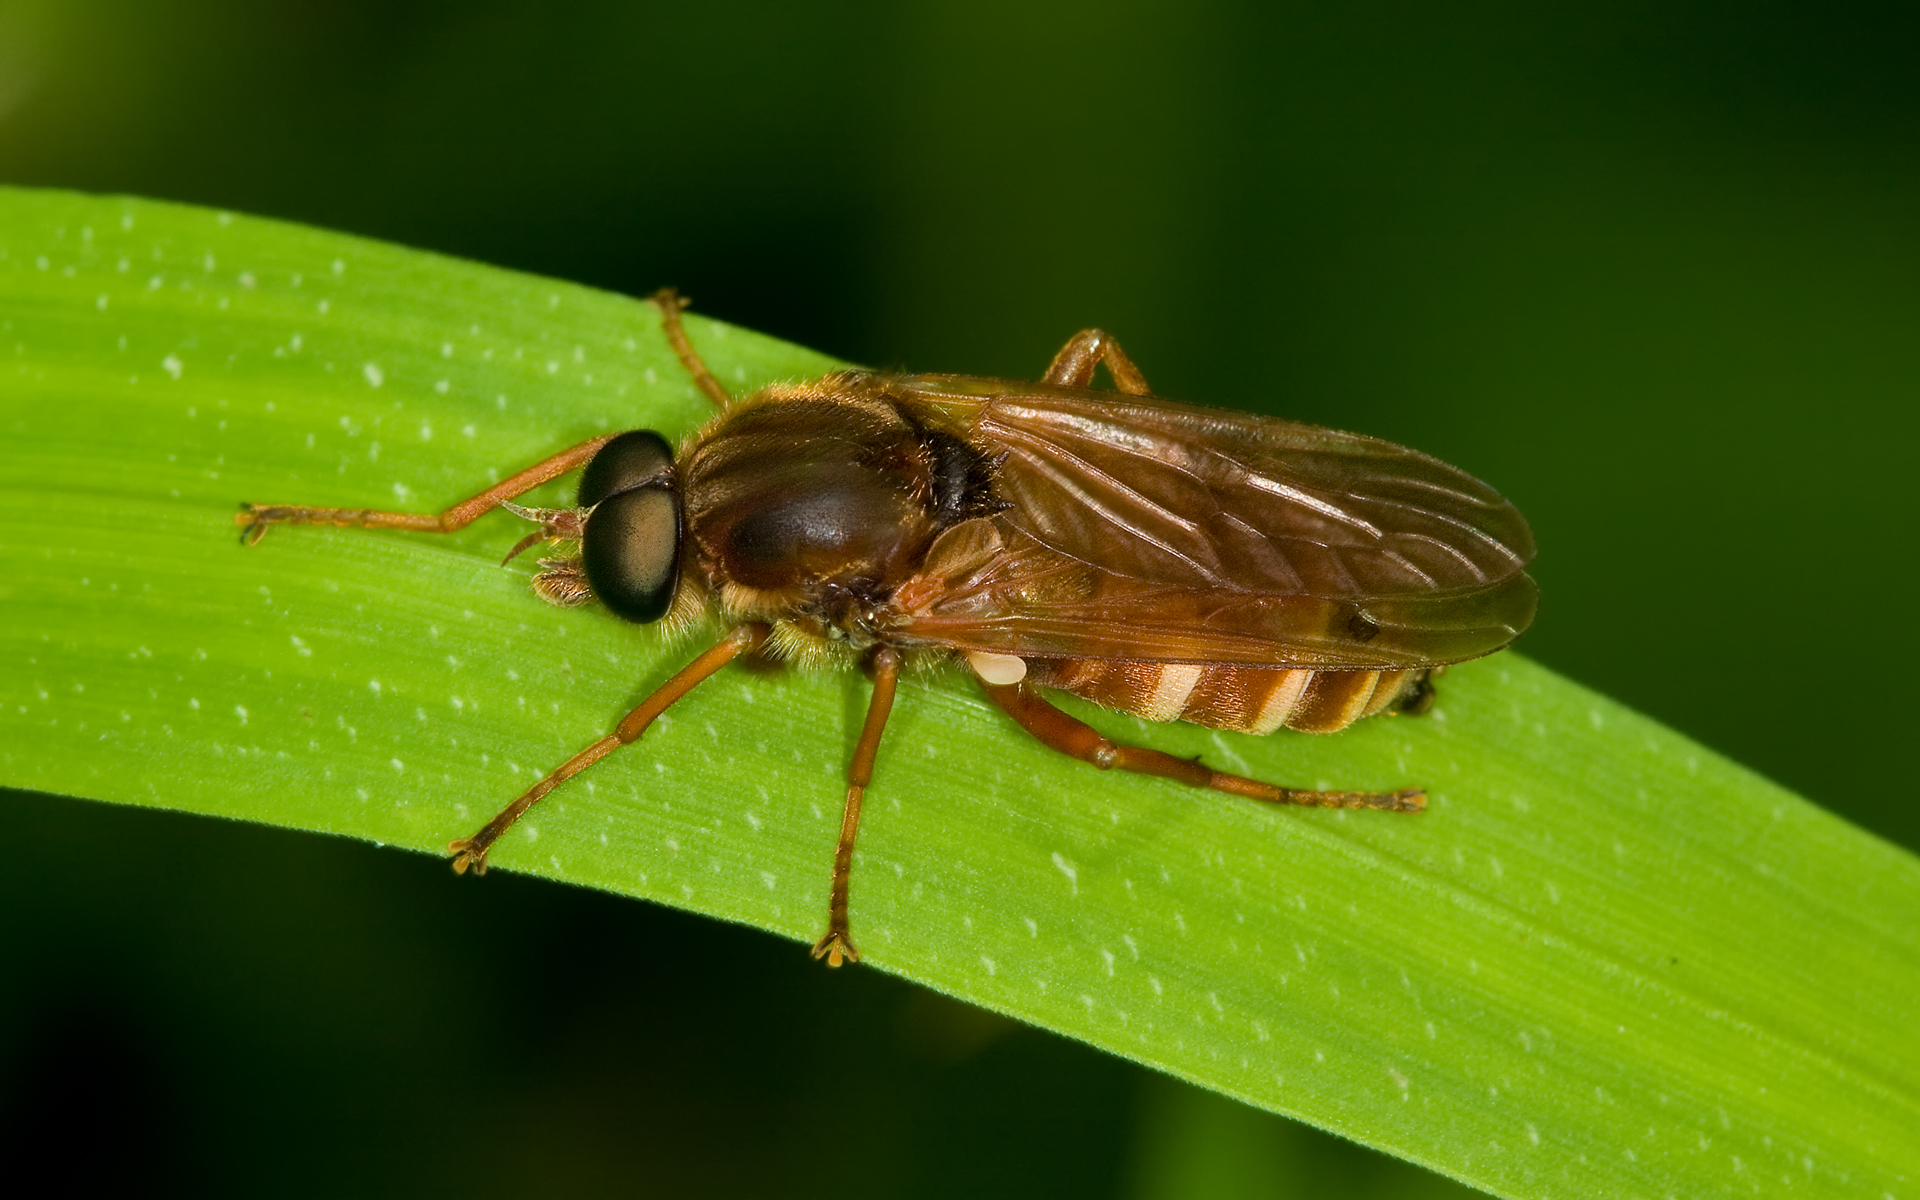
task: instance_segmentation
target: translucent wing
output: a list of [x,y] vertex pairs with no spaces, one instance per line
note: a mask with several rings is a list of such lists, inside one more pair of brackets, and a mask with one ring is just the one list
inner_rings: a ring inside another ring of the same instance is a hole
[[916,602],[907,629],[930,640],[1006,653],[1336,667],[1407,667],[1467,659],[1504,646],[1532,620],[1536,592],[1524,569],[1534,553],[1531,535],[1519,513],[1494,490],[1458,469],[1392,443],[1307,425],[1172,404],[1154,398],[951,375],[888,380],[904,404],[999,458],[993,490],[1010,508],[966,531],[950,530],[929,558],[925,577],[902,591]]

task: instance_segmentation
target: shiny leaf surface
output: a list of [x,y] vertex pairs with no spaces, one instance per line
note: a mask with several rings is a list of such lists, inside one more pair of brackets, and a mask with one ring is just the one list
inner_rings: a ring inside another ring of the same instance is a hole
[[[1256,775],[1313,786],[1430,788],[1426,816],[1276,811],[1151,780],[1107,778],[1034,747],[956,678],[910,680],[882,750],[854,881],[855,922],[868,963],[1409,1158],[1502,1195],[1910,1195],[1920,1158],[1920,863],[1610,701],[1510,654],[1453,670],[1427,719],[1373,720],[1341,736],[1246,738],[1096,716],[1107,731]],[[0,536],[0,782],[17,787],[234,817],[439,852],[543,771],[594,737],[691,654],[594,611],[548,609],[498,559],[527,526],[497,513],[452,537],[286,528],[243,551],[230,520],[241,500],[435,509],[572,442],[617,427],[688,431],[706,413],[639,301],[312,230],[157,203],[18,191],[0,194]],[[646,739],[552,798],[494,852],[494,864],[673,905],[810,941],[820,930],[843,771],[865,692],[857,677],[729,674],[671,713]],[[823,357],[694,318],[689,329],[734,387],[825,370]]]

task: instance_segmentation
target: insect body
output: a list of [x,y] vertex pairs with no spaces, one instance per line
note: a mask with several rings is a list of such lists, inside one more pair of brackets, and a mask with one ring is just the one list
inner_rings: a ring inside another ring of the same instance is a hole
[[[677,295],[656,295],[668,341],[720,414],[676,451],[645,430],[589,440],[438,514],[249,505],[236,519],[252,543],[273,523],[325,523],[443,533],[501,504],[541,525],[507,557],[545,540],[563,548],[532,580],[538,595],[562,606],[596,599],[628,621],[682,624],[716,608],[731,630],[593,744],[541,780],[474,835],[450,844],[456,870],[484,871],[489,847],[546,792],[640,733],[696,685],[742,654],[869,667],[875,687],[853,758],[832,879],[828,930],[813,949],[832,965],[858,957],[847,920],[851,859],[864,792],[904,664],[957,657],[975,674],[989,699],[1046,745],[1099,767],[1142,772],[1273,803],[1420,811],[1420,788],[1381,793],[1295,789],[1214,771],[1196,761],[1113,742],[1045,701],[1038,688],[1060,689],[1144,718],[1251,732],[1337,730],[1368,714],[1426,703],[1431,669],[1501,649],[1532,621],[1531,534],[1517,511],[1490,488],[1455,468],[1388,442],[1287,422],[1184,406],[1157,399],[1117,344],[1096,329],[1075,336],[1038,384],[956,375],[896,376],[849,370],[732,399],[684,337]],[[576,506],[527,510],[508,501],[543,482],[583,467]],[[1089,387],[1103,361],[1119,391]]]

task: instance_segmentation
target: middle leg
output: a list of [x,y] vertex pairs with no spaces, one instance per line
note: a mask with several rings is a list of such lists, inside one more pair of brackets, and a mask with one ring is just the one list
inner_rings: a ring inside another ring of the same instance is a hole
[[1103,330],[1095,328],[1081,331],[1063,346],[1042,378],[1044,383],[1075,387],[1089,387],[1099,364],[1104,361],[1116,387],[1123,393],[1142,395],[1152,394],[1143,375],[1114,339]]
[[830,929],[812,948],[813,958],[825,957],[830,968],[841,966],[843,959],[858,963],[860,956],[851,939],[848,913],[851,861],[856,839],[864,790],[870,782],[880,740],[894,700],[901,660],[897,651],[883,646],[874,657],[874,686],[868,711],[848,772],[849,784],[839,841],[836,848],[830,902]]

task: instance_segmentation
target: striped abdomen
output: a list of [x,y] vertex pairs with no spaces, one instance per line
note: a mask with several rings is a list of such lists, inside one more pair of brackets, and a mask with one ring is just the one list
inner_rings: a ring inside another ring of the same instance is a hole
[[1381,712],[1417,690],[1428,673],[1425,669],[1389,671],[1355,670],[1271,669],[1224,665],[1135,662],[1089,659],[1028,659],[1028,683],[1059,689],[1150,721],[1183,720],[1209,727],[1260,734],[1284,727],[1311,732],[1334,732],[1365,716]]

